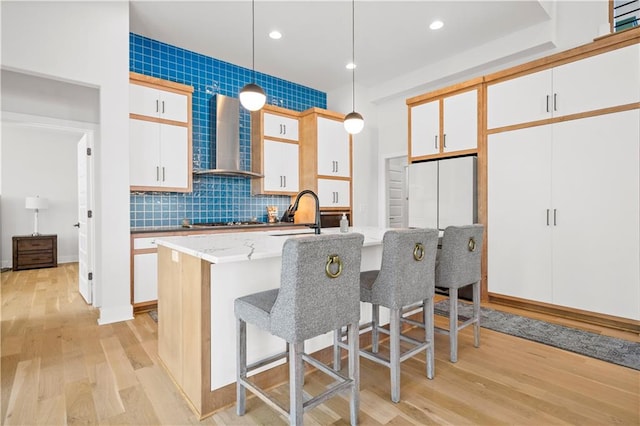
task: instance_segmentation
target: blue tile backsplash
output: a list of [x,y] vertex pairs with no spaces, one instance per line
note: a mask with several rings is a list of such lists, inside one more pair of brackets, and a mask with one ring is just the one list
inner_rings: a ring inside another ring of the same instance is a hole
[[[192,113],[193,169],[210,169],[210,125],[212,100],[215,93],[238,98],[239,90],[252,79],[252,70],[173,46],[138,35],[130,33],[130,71],[146,75],[193,86]],[[193,193],[154,192],[132,193],[130,197],[130,227],[179,226],[185,218],[193,222],[222,222],[257,219],[266,222],[266,205],[276,205],[282,213],[291,202],[288,196],[251,196],[251,179],[236,177],[212,176],[197,176],[193,177]],[[268,103],[301,112],[311,107],[326,108],[326,93],[261,73],[255,72],[255,81],[266,91]],[[241,107],[240,120],[240,168],[248,171],[251,167],[250,113]]]

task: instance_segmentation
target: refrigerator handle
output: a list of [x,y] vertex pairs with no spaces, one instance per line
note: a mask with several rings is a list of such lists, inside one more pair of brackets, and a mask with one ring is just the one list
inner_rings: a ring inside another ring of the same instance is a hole
[[437,149],[438,149],[438,140],[437,142],[438,135],[435,135],[434,138],[434,148]]

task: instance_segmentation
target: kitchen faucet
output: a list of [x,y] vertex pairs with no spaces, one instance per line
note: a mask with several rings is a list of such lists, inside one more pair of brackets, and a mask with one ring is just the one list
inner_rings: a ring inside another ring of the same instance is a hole
[[289,206],[289,207],[282,217],[280,222],[293,222],[295,213],[298,209],[299,202],[300,198],[306,194],[310,195],[314,198],[315,204],[315,224],[309,226],[310,228],[314,228],[316,236],[321,233],[320,213],[320,208],[318,196],[311,190],[304,190],[298,193],[293,204]]

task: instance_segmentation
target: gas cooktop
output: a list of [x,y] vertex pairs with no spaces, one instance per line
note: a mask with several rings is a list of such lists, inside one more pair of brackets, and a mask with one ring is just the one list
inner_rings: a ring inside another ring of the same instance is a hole
[[191,226],[196,227],[215,227],[236,226],[259,225],[264,225],[264,222],[254,221],[231,221],[227,222],[217,222],[199,223],[195,223]]

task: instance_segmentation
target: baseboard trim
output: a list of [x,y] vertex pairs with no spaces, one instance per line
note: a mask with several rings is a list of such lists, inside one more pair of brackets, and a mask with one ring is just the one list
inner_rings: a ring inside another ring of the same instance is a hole
[[515,297],[489,293],[489,302],[501,305],[508,306],[529,311],[543,313],[553,315],[559,317],[597,325],[613,329],[636,333],[640,333],[640,321],[609,315],[587,311],[523,299]]

